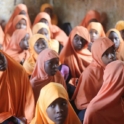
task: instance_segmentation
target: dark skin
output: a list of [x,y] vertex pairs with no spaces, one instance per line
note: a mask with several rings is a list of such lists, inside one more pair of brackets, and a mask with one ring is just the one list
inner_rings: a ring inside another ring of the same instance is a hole
[[45,62],[44,65],[45,72],[50,76],[54,76],[58,70],[59,62],[59,58],[55,58],[51,59]]
[[103,63],[106,65],[110,63],[111,62],[116,60],[115,49],[115,47],[113,46],[109,48],[103,53],[101,60],[102,58]]
[[20,48],[23,50],[27,50],[29,48],[29,44],[28,41],[30,37],[28,33],[24,36],[24,37],[19,44]]
[[7,60],[4,54],[0,52],[0,71],[5,71],[7,68],[7,63],[8,65]]
[[108,38],[113,42],[114,42],[116,51],[118,49],[120,44],[120,40],[118,34],[116,32],[112,31],[112,33],[111,31]]
[[121,30],[120,33],[124,41],[124,30]]
[[53,14],[53,10],[50,8],[45,8],[44,12],[48,13],[50,16],[51,18]]
[[26,29],[27,28],[27,24],[25,19],[21,19],[16,25],[16,29]]
[[47,107],[46,111],[49,118],[56,124],[64,124],[65,121],[67,117],[68,113],[68,104],[66,100],[62,98],[59,98],[55,100]]
[[46,23],[44,24],[49,25],[48,21],[44,18],[43,18],[38,22]]
[[87,41],[83,38],[80,36],[76,34],[74,37],[72,42],[75,50],[78,51],[82,49],[87,43]]
[[35,42],[34,49],[36,52],[38,54],[44,50],[44,49],[48,48],[48,45],[46,41],[44,40],[46,39],[41,38],[39,39]]
[[43,34],[48,40],[49,38],[49,34],[47,29],[46,28],[42,28],[36,33]]

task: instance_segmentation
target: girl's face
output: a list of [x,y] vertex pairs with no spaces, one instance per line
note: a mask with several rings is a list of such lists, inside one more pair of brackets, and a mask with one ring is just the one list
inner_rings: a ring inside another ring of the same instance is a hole
[[20,44],[19,44],[22,50],[27,50],[29,47],[29,42],[28,44],[29,37],[30,37],[28,33],[27,33],[21,41]]
[[49,26],[49,24],[47,20],[43,18],[38,22],[46,23],[45,24]]
[[5,54],[0,53],[0,71],[5,71],[7,67],[7,60],[5,56],[3,55]]
[[113,46],[109,48],[103,53],[101,60],[102,58],[103,63],[106,65],[110,63],[111,62],[116,60],[115,49],[115,47]]
[[58,70],[59,62],[59,58],[55,58],[51,59],[45,62],[44,65],[45,72],[50,76],[54,76]]
[[35,42],[34,49],[36,52],[38,54],[44,50],[46,48],[48,48],[48,46],[45,40],[46,39],[41,38],[39,39]]
[[92,42],[93,42],[100,37],[98,32],[94,29],[92,29],[88,32],[90,33],[91,41]]
[[115,46],[115,49],[118,49],[120,44],[120,40],[118,34],[117,36],[117,32],[116,34],[113,30],[109,35],[109,39],[113,42],[114,42]]
[[26,29],[27,28],[27,24],[25,19],[21,19],[16,25],[16,29]]
[[36,33],[43,34],[49,41],[50,38],[49,37],[48,30],[46,28],[42,28]]
[[67,117],[68,113],[68,104],[66,100],[62,98],[59,98],[55,100],[47,107],[46,111],[48,116],[51,120],[57,124],[63,124],[65,121]]
[[78,51],[82,49],[87,43],[87,41],[80,36],[76,34],[73,39],[73,45],[75,50]]

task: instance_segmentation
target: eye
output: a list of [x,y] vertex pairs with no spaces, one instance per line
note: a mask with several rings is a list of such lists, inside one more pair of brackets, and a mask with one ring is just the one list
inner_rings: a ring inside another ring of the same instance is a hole
[[56,106],[53,104],[49,106],[52,108],[54,108]]
[[67,102],[62,102],[62,106],[66,106],[67,104]]

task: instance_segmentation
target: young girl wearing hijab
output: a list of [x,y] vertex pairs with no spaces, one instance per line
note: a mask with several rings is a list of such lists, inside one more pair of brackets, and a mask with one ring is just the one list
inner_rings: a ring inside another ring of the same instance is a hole
[[124,51],[124,43],[122,38],[118,30],[114,29],[110,29],[107,33],[106,36],[113,42],[114,42],[116,50],[116,53],[117,59],[124,61],[124,53],[123,55]]
[[41,22],[36,24],[35,24],[32,29],[32,33],[35,34],[41,34],[45,36],[48,40],[48,43],[51,49],[55,50],[58,54],[59,50],[59,42],[57,40],[53,39],[51,39],[51,33],[49,27],[45,24]]
[[87,49],[88,44],[90,41],[90,37],[89,33],[87,29],[81,26],[78,26],[74,28],[71,33],[69,37],[69,39],[66,45],[62,50],[60,54],[60,60],[61,64],[63,64],[67,65],[70,69],[72,77],[73,78],[79,78],[79,77],[81,74],[85,69],[92,61],[92,56],[91,52]]
[[123,40],[124,40],[124,21],[122,20],[121,20],[117,22],[115,26],[115,30],[116,28],[120,33]]
[[54,25],[51,24],[51,20],[50,16],[46,13],[44,12],[40,12],[42,13],[39,13],[36,17],[34,21],[34,24],[33,25],[39,22],[42,22],[48,25],[51,33],[51,38],[54,39],[55,39],[63,46],[67,43],[68,39],[68,37],[63,30],[61,30],[58,26]]
[[39,54],[39,55],[37,59],[37,61],[33,72],[31,76],[30,81],[34,91],[35,98],[36,102],[38,97],[39,97],[40,90],[47,84],[52,81],[55,82],[62,84],[65,88],[66,90],[66,84],[64,79],[61,74],[58,70],[59,62],[59,58],[58,53],[53,50],[48,48],[44,50]]
[[28,50],[29,46],[28,41],[30,37],[29,32],[25,31],[27,30],[21,29],[20,30],[16,30],[13,34],[11,38],[11,40],[8,45],[8,47],[7,45],[4,51],[15,60],[19,63],[22,64],[23,64],[23,63],[29,56],[29,52]]
[[81,124],[81,123],[74,111],[69,101],[68,95],[64,87],[60,84],[53,82],[51,82],[45,86],[41,89],[40,93],[36,107],[35,116],[31,123],[32,124],[64,124]]
[[25,15],[27,17],[29,25],[31,26],[31,22],[28,14],[27,6],[23,4],[18,4],[15,9],[8,22],[5,27],[5,34],[9,33],[8,34],[11,32],[11,26],[15,17],[18,15]]
[[47,43],[48,41],[44,35],[38,34],[34,34],[29,40],[29,45],[30,57],[24,62],[23,66],[25,69],[28,75],[31,75],[34,69],[37,59],[37,58],[40,53],[41,52],[45,49],[49,47]]
[[9,56],[7,54],[0,50],[0,87],[0,100],[1,98],[0,105],[0,123],[2,123],[6,120],[12,117],[15,117],[20,119],[24,121],[25,119],[25,123],[30,123],[34,115],[34,111],[35,103],[32,89],[27,75],[25,71],[22,66],[15,61]]
[[28,33],[29,31],[30,36],[32,36],[32,33],[30,27],[28,23],[27,17],[23,15],[17,15],[14,19],[12,25],[11,26],[11,30],[10,34],[6,34],[5,39],[3,44],[3,48],[4,47],[8,46],[9,43],[12,35],[15,30],[20,29],[25,29]]
[[83,115],[80,114],[83,113],[92,99],[96,96],[101,87],[103,82],[103,78],[104,70],[107,64],[108,64],[116,59],[115,52],[114,43],[110,42],[112,41],[105,37],[101,38],[98,38],[93,44],[91,50],[93,59],[92,63],[88,66],[86,70],[85,69],[78,80],[78,84],[77,85],[74,93],[72,98],[74,101],[77,109],[79,110],[83,110],[82,112],[78,113],[81,120],[83,120]]
[[90,22],[100,22],[101,21],[101,17],[99,12],[95,10],[91,10],[89,11],[88,11],[81,23],[80,25],[87,28],[87,26],[88,26]]
[[98,93],[95,97],[90,103],[86,111],[84,119],[84,123],[82,124],[123,124],[124,122],[124,103],[123,99],[124,95],[124,63],[119,60],[112,62],[106,66],[104,73],[104,75],[103,80],[104,78],[103,84]]
[[102,23],[96,22],[93,22],[89,23],[89,24],[87,28],[90,34],[91,41],[88,45],[88,48],[91,52],[91,48],[93,41],[94,43],[94,40],[98,39],[100,37],[105,37],[106,36],[102,25],[100,24]]
[[11,40],[8,45],[8,47],[7,45],[4,51],[15,60],[18,62],[18,63],[23,64],[24,61],[29,57],[29,53],[28,48],[29,48],[28,41],[30,37],[29,32],[25,31],[27,30],[19,29],[21,30],[16,30],[13,34],[11,38]]
[[103,25],[102,27],[101,23],[97,22],[93,22],[89,23],[89,24],[87,28],[90,34],[91,40],[91,42],[95,42],[93,41],[97,39],[100,37],[105,37],[106,36],[104,30],[103,29]]
[[41,12],[45,12],[49,14],[51,18],[51,23],[54,25],[58,25],[58,20],[57,15],[53,13],[53,8],[50,4],[46,3],[44,3],[43,5],[42,3],[40,10]]

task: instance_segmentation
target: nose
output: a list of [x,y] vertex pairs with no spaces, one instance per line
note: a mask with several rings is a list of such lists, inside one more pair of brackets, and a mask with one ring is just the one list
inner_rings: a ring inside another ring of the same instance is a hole
[[81,39],[79,39],[78,42],[79,45],[83,44],[82,43]]
[[57,104],[55,109],[56,111],[56,113],[60,113],[62,111],[60,105]]
[[97,35],[94,33],[91,35],[94,37]]

